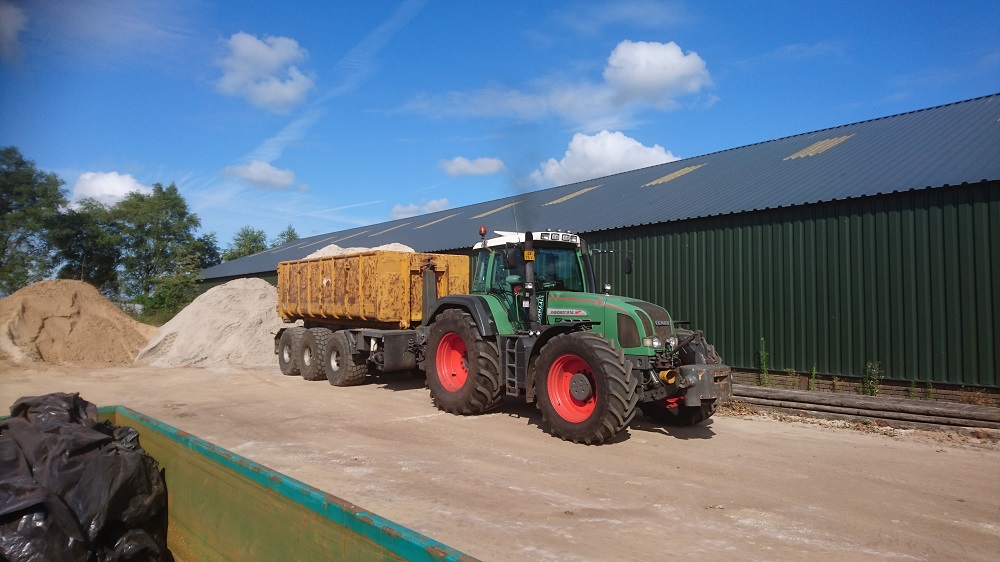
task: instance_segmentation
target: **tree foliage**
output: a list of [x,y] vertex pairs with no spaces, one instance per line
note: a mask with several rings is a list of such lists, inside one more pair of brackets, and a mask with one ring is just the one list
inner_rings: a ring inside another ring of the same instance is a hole
[[6,147],[0,150],[0,296],[11,293],[29,283],[43,279],[53,271],[55,263],[46,234],[48,228],[55,220],[60,208],[66,204],[65,192],[62,188],[63,182],[56,175],[37,170],[34,162],[25,159],[16,147]]
[[57,274],[58,278],[82,280],[95,286],[106,296],[116,296],[120,288],[119,267],[122,260],[120,226],[113,218],[110,209],[93,199],[84,199],[75,206],[62,212],[49,230],[48,237],[61,263]]
[[152,294],[156,278],[174,274],[181,257],[192,252],[196,239],[194,232],[200,225],[200,219],[188,210],[187,204],[174,184],[164,187],[157,182],[152,188],[152,193],[131,192],[111,209],[112,216],[120,228],[122,259],[122,288],[126,295],[132,297]]
[[223,261],[231,261],[243,257],[258,253],[268,249],[266,233],[262,230],[256,229],[249,225],[240,228],[234,236],[232,242],[222,254]]
[[279,233],[275,239],[271,241],[270,246],[273,248],[298,240],[299,236],[291,223],[284,230]]

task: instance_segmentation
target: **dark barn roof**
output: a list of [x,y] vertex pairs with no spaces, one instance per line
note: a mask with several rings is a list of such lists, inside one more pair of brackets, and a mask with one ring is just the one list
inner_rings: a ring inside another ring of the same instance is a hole
[[590,180],[428,214],[306,238],[203,270],[206,279],[274,272],[279,261],[299,259],[327,245],[372,247],[397,242],[428,252],[468,248],[478,241],[477,230],[481,224],[492,230],[530,230],[557,228],[581,233],[887,193],[1000,179],[1000,93],[984,97],[764,142]]

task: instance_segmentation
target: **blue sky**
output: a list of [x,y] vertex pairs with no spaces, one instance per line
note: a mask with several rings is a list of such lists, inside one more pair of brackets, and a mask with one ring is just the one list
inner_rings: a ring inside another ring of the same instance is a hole
[[15,145],[41,169],[59,174],[73,198],[92,196],[111,204],[130,190],[148,190],[151,183],[175,183],[202,221],[203,232],[215,232],[224,247],[243,224],[262,229],[272,238],[289,223],[304,237],[464,205],[810,131],[1000,92],[999,1],[714,2],[641,0],[609,2],[447,2],[430,0],[272,3],[183,0],[165,2],[70,0],[0,0],[0,146]]

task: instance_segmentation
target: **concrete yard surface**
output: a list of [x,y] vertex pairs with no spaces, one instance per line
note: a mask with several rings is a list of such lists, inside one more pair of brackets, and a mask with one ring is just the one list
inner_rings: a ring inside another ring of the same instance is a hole
[[717,416],[704,425],[684,429],[662,428],[638,414],[627,432],[610,445],[586,446],[560,441],[541,430],[538,410],[520,400],[507,400],[498,411],[475,417],[460,417],[435,410],[422,380],[406,375],[382,376],[363,386],[342,388],[281,375],[278,369],[129,367],[102,369],[0,366],[0,399],[5,410],[19,397],[54,392],[76,392],[97,405],[124,405],[379,514],[483,560],[626,560],[680,558],[699,560],[995,560],[1000,549],[1000,446],[994,441],[947,433],[898,432],[894,435],[761,417]]

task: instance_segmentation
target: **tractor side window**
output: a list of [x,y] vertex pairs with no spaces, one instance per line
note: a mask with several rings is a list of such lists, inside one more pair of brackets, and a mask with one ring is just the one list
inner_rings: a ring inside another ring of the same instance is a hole
[[488,283],[488,268],[490,260],[490,252],[486,249],[477,251],[475,258],[475,268],[472,292],[484,292],[489,288]]

